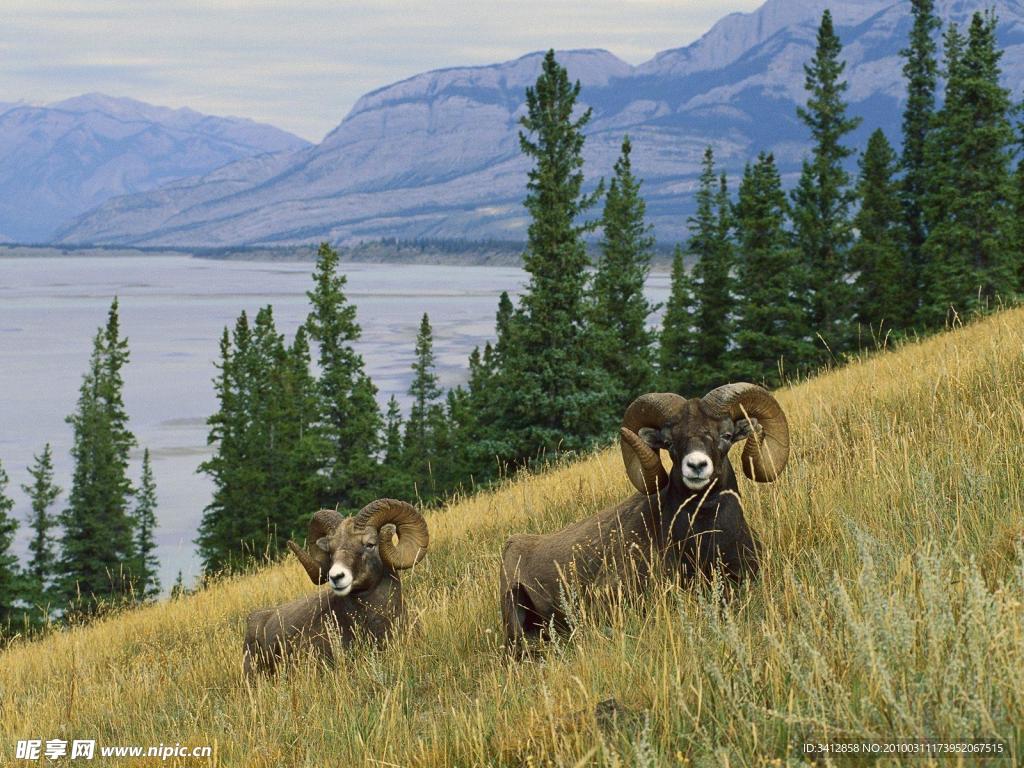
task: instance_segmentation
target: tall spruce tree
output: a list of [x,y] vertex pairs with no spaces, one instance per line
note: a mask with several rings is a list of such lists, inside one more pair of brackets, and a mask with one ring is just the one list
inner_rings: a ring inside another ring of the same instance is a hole
[[645,203],[640,194],[641,181],[633,175],[631,163],[631,144],[627,135],[623,141],[620,155],[614,167],[614,175],[607,192],[601,223],[603,234],[600,244],[600,255],[591,289],[590,326],[596,358],[610,379],[614,400],[608,403],[609,419],[617,420],[632,399],[650,390],[654,380],[654,335],[646,325],[653,308],[644,295],[644,284],[650,269],[651,254],[654,242],[650,226],[645,223]]
[[403,454],[403,420],[399,402],[393,394],[389,399],[384,421],[383,436],[383,453],[381,471],[381,495],[393,498],[410,498],[413,493],[411,476],[406,467]]
[[579,83],[570,83],[567,73],[549,50],[535,85],[526,89],[526,115],[521,118],[520,149],[532,162],[525,205],[531,217],[523,263],[531,278],[507,334],[498,340],[504,345],[495,386],[502,395],[500,402],[507,406],[500,425],[507,437],[509,453],[504,458],[518,464],[565,449],[572,450],[590,446],[602,433],[607,388],[604,374],[587,355],[584,303],[588,258],[582,234],[592,227],[579,218],[596,203],[601,188],[591,194],[583,194],[583,130],[591,118],[591,109],[575,115],[580,89]]
[[375,484],[377,477],[382,419],[376,400],[376,388],[366,373],[362,357],[355,350],[354,345],[360,338],[361,330],[356,320],[356,307],[349,302],[344,292],[347,278],[339,272],[339,255],[326,243],[321,243],[313,277],[315,286],[308,294],[312,307],[307,323],[310,336],[318,344],[320,372],[319,387],[323,437],[326,449],[321,461],[324,471],[321,505],[353,511],[376,498]]
[[21,611],[17,604],[24,596],[24,585],[16,557],[11,550],[18,524],[11,514],[15,503],[5,493],[10,478],[0,463],[0,639],[12,630],[12,626],[21,616]]
[[300,325],[297,329],[291,345],[279,352],[280,368],[277,395],[280,404],[278,433],[281,446],[283,472],[278,475],[278,507],[280,511],[279,527],[282,533],[296,535],[298,528],[305,528],[305,521],[318,506],[321,483],[320,471],[327,444],[323,433],[320,395],[317,381],[311,370],[312,363],[308,332],[304,325]]
[[54,599],[52,587],[57,561],[54,532],[57,522],[50,509],[63,490],[54,483],[54,474],[51,445],[47,442],[41,454],[34,455],[34,464],[27,470],[33,482],[20,486],[30,499],[32,514],[29,525],[33,533],[29,545],[30,556],[25,575],[28,582],[26,596],[31,603],[40,608],[49,617],[49,607]]
[[733,275],[735,257],[731,237],[731,207],[725,175],[716,176],[713,149],[709,146],[705,151],[696,199],[697,207],[695,215],[689,218],[690,236],[687,248],[694,261],[693,273],[696,337],[694,341],[695,364],[691,372],[693,388],[705,391],[726,382],[729,362],[726,354],[732,339]]
[[144,449],[140,481],[135,498],[134,518],[135,526],[135,542],[138,562],[135,568],[135,591],[138,598],[143,600],[157,597],[160,591],[160,583],[158,575],[159,562],[155,553],[156,549],[155,537],[157,500],[155,480],[153,474],[148,446]]
[[737,259],[735,340],[736,350],[730,354],[732,378],[777,386],[791,371],[794,375],[809,362],[814,353],[813,346],[805,336],[805,308],[801,292],[806,283],[801,256],[786,228],[789,208],[773,155],[762,152],[755,163],[747,166],[739,190],[735,212]]
[[247,387],[238,358],[246,352],[251,334],[247,315],[243,310],[236,322],[233,335],[225,327],[220,342],[220,359],[217,364],[218,374],[213,383],[220,407],[207,421],[209,428],[207,443],[215,449],[213,455],[199,466],[198,471],[209,475],[214,487],[211,502],[204,510],[196,541],[205,571],[210,572],[237,567],[242,562],[241,549],[244,542],[254,539],[252,529],[254,516],[245,512],[246,490],[250,482],[251,469],[246,458],[246,432],[248,424],[246,409]]
[[694,370],[696,362],[696,351],[695,342],[697,334],[694,325],[694,288],[692,279],[685,266],[683,249],[677,245],[673,257],[670,282],[670,292],[659,336],[658,357],[658,376],[660,389],[686,396],[698,396],[702,395],[694,381]]
[[247,420],[246,439],[247,459],[250,463],[251,484],[243,488],[247,492],[250,514],[258,526],[244,546],[245,553],[252,558],[276,554],[290,532],[290,521],[283,515],[278,503],[286,453],[283,437],[278,430],[282,428],[279,369],[284,355],[284,338],[276,329],[271,305],[259,309],[253,321],[251,338],[246,350],[237,357],[249,389],[244,400]]
[[902,119],[903,143],[901,166],[903,173],[901,193],[907,244],[903,269],[898,284],[904,288],[898,313],[891,307],[888,317],[895,319],[895,324],[908,325],[914,321],[921,301],[922,273],[924,266],[923,246],[926,238],[925,198],[928,190],[930,169],[926,152],[929,133],[933,126],[938,69],[935,36],[941,25],[934,11],[934,0],[910,0],[913,23],[908,46],[900,52],[904,62],[903,73],[907,83],[907,100]]
[[320,489],[318,472],[324,451],[320,428],[319,393],[310,370],[310,355],[305,328],[300,326],[291,346],[285,346],[284,337],[276,330],[271,306],[260,309],[251,327],[244,311],[236,323],[233,339],[226,330],[221,341],[220,373],[215,382],[220,408],[210,419],[209,443],[215,446],[215,454],[199,467],[215,481],[213,499],[204,512],[197,541],[206,572],[237,569],[264,555],[275,556],[316,506]]
[[510,357],[515,309],[507,292],[502,292],[496,314],[496,340],[494,344],[486,343],[482,351],[475,347],[468,360],[469,379],[465,387],[450,391],[447,405],[448,411],[450,448],[446,457],[450,473],[457,479],[452,487],[466,487],[486,482],[499,474],[499,469],[514,453],[506,426],[514,421],[509,415],[515,407],[516,392],[504,385],[515,385],[511,369]]
[[848,117],[844,95],[849,85],[843,78],[846,63],[841,61],[842,45],[834,29],[830,11],[825,10],[818,30],[815,56],[805,67],[805,87],[808,93],[807,105],[798,109],[799,117],[811,131],[813,145],[810,158],[805,160],[797,187],[793,191],[793,217],[797,241],[806,262],[809,281],[810,337],[821,337],[824,343],[819,358],[821,362],[850,349],[853,337],[853,321],[851,307],[851,290],[848,284],[848,254],[853,235],[850,213],[856,196],[844,164],[854,151],[843,144],[843,139],[859,125],[861,119]]
[[128,417],[123,400],[123,369],[129,358],[127,342],[120,334],[118,303],[116,298],[110,308],[107,324],[96,334],[88,370],[84,376],[76,409],[67,419],[73,430],[72,454],[74,467],[67,507],[59,517],[63,528],[60,591],[72,612],[91,613],[104,603],[117,603],[129,597],[134,577],[133,568],[136,558],[133,523],[129,507],[133,491],[127,472],[130,451],[136,442],[128,427]]
[[865,152],[861,159],[858,189],[861,206],[853,222],[860,235],[851,251],[850,264],[856,274],[854,304],[857,321],[876,340],[882,338],[891,330],[902,330],[908,321],[904,287],[904,257],[907,241],[899,185],[895,178],[897,170],[897,156],[880,128],[872,134]]
[[415,343],[415,358],[411,367],[414,373],[408,392],[413,401],[406,424],[402,453],[405,465],[417,486],[419,496],[430,498],[438,488],[433,474],[437,451],[438,432],[444,419],[443,410],[440,400],[442,393],[434,367],[433,338],[428,316],[425,312],[421,320]]
[[929,169],[923,207],[927,237],[922,247],[921,289],[917,315],[917,323],[926,328],[940,328],[948,319],[952,308],[958,303],[962,286],[970,283],[967,253],[962,248],[952,249],[947,247],[952,204],[957,193],[957,144],[961,139],[958,112],[954,105],[962,100],[963,77],[959,72],[965,41],[957,25],[952,22],[945,31],[943,43],[944,54],[943,73],[946,81],[944,106],[935,116],[925,144],[926,163]]
[[1018,283],[1011,159],[1017,142],[1010,119],[1011,104],[1008,90],[999,84],[1001,54],[996,41],[997,18],[991,13],[975,13],[965,43],[954,27],[947,35],[947,98],[937,117],[930,154],[934,164],[933,183],[928,200],[928,215],[932,222],[925,245],[927,262],[923,319],[931,325],[941,325],[951,309],[960,313],[990,307],[995,301],[1013,299]]
[[393,395],[389,398],[384,425],[384,465],[391,467],[399,465],[402,460],[402,445],[403,421],[398,399]]

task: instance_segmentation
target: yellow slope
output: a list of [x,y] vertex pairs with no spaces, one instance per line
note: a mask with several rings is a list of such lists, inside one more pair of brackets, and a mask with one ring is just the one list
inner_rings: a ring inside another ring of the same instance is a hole
[[794,433],[793,456],[782,480],[770,486],[742,485],[748,518],[768,548],[763,579],[725,613],[707,596],[661,584],[641,607],[620,608],[599,622],[583,615],[575,636],[530,664],[509,662],[502,652],[496,591],[499,547],[509,532],[554,530],[630,493],[615,449],[456,503],[431,515],[431,554],[404,582],[417,619],[412,638],[382,651],[362,649],[333,672],[303,668],[249,689],[240,679],[242,622],[249,611],[312,589],[298,565],[289,561],[221,583],[195,596],[154,606],[12,648],[0,656],[0,764],[13,759],[15,741],[26,738],[95,739],[102,745],[214,745],[213,760],[151,760],[162,765],[508,765],[759,764],[759,757],[801,759],[799,744],[828,738],[999,737],[1012,759],[1021,764],[1024,715],[1024,571],[1017,549],[1024,526],[1024,311],[1015,310],[892,353],[877,356],[780,393]]

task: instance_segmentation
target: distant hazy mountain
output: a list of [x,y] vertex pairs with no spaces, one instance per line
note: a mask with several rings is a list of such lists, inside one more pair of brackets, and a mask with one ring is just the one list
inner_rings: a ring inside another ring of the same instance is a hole
[[98,94],[90,94],[42,107],[20,104],[0,104],[0,231],[5,238],[28,242],[49,239],[56,228],[115,196],[145,191],[182,177],[204,174],[233,161],[261,154],[295,150],[309,145],[305,141],[273,127],[238,118],[211,117],[188,109],[170,109]]
[[[527,221],[522,206],[527,167],[519,153],[516,135],[526,86],[535,80],[542,56],[538,52],[501,64],[433,71],[366,94],[322,144],[273,157],[249,159],[148,192],[113,199],[62,231],[63,242],[195,246],[298,243],[326,239],[341,241],[382,237],[523,238]],[[796,107],[805,100],[803,67],[812,54],[824,0],[770,0],[756,12],[726,16],[695,44],[663,52],[634,68],[604,50],[561,51],[558,58],[583,85],[583,100],[594,109],[586,152],[588,178],[609,173],[625,132],[633,138],[635,167],[644,178],[649,214],[662,240],[681,238],[703,148],[710,143],[734,178],[760,149],[772,149],[791,181],[807,148],[807,133],[796,117]],[[910,22],[907,0],[847,0],[833,9],[843,42],[852,112],[866,119],[851,141],[862,145],[870,131],[881,126],[897,143],[904,86],[898,52],[906,43]],[[1024,2],[997,0],[1005,79],[1019,99],[1024,78]],[[990,0],[938,0],[942,18],[964,23],[973,11],[994,5]]]

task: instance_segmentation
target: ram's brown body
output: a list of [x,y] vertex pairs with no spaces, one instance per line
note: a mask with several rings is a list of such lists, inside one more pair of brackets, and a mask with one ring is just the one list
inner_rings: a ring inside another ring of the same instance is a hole
[[[728,456],[730,447],[737,441],[750,438],[743,455],[744,471],[760,483],[774,480],[788,457],[788,430],[782,410],[768,392],[752,384],[736,384],[717,389],[702,398],[688,400],[672,394],[650,394],[637,399],[626,412],[622,432],[622,449],[627,472],[638,492],[613,506],[558,531],[539,535],[516,535],[508,540],[503,550],[500,580],[501,605],[506,641],[510,649],[525,650],[524,642],[567,627],[567,612],[577,598],[591,599],[609,588],[626,595],[648,582],[652,571],[663,569],[680,579],[719,570],[737,582],[758,572],[757,543],[745,520],[739,496],[737,480]],[[701,456],[700,474],[700,487],[695,491],[695,477],[682,471],[683,460]],[[667,450],[673,462],[671,473],[664,471],[659,451]]]
[[289,540],[289,547],[303,566],[312,582],[318,586],[329,584],[327,588],[278,606],[253,612],[248,617],[244,641],[244,672],[248,676],[258,672],[273,673],[282,661],[298,654],[311,654],[325,662],[333,662],[335,648],[349,646],[357,636],[380,642],[392,634],[406,615],[398,570],[412,568],[426,552],[429,536],[425,520],[410,504],[392,499],[380,499],[366,506],[355,517],[343,518],[335,510],[321,510],[314,514],[309,526],[307,550]]
[[502,610],[507,640],[511,643],[521,640],[532,629],[539,634],[552,620],[558,629],[565,629],[565,607],[570,594],[581,588],[592,592],[621,586],[628,589],[647,577],[660,553],[659,528],[648,498],[637,494],[612,507],[551,534],[519,534],[509,538],[503,549],[500,588],[503,601]]
[[322,589],[274,608],[255,611],[248,617],[245,638],[244,667],[247,676],[259,670],[272,673],[289,653],[300,650],[329,663],[334,661],[334,648],[349,646],[358,635],[373,640],[385,640],[405,617],[399,577],[392,571],[371,591],[343,596],[334,595],[330,589]]

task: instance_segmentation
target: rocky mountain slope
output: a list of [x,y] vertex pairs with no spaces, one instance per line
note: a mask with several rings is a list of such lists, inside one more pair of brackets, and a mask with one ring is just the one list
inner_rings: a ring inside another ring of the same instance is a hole
[[[64,229],[62,242],[191,246],[298,243],[326,239],[340,242],[379,238],[523,238],[526,221],[522,204],[526,167],[517,147],[517,119],[522,113],[525,87],[536,78],[542,54],[485,67],[453,68],[426,73],[367,94],[320,145],[273,157],[249,159],[142,194],[113,199]],[[625,132],[633,137],[635,167],[644,178],[650,216],[662,241],[682,237],[702,151],[709,142],[734,178],[759,149],[772,149],[791,182],[807,146],[806,132],[796,117],[796,106],[804,101],[803,66],[813,53],[815,33],[826,0],[770,0],[754,13],[728,15],[693,45],[663,52],[636,68],[601,50],[562,51],[558,58],[583,85],[582,100],[594,109],[586,153],[589,179],[609,173]],[[900,101],[904,91],[899,51],[905,44],[911,20],[905,0],[851,0],[834,8],[838,30],[843,37],[852,112],[866,119],[852,140],[861,146],[872,129],[882,126],[896,143],[899,138]],[[1019,99],[1024,78],[1024,2],[999,0],[1004,77]],[[965,23],[974,11],[991,6],[989,0],[939,0],[938,9],[944,20]]]
[[49,239],[57,227],[116,196],[146,191],[183,177],[209,173],[220,166],[253,156],[297,150],[309,145],[306,141],[273,127],[244,119],[207,116],[189,109],[171,109],[98,94],[91,94],[40,107],[21,103],[0,105],[0,231],[4,239],[31,242]]

